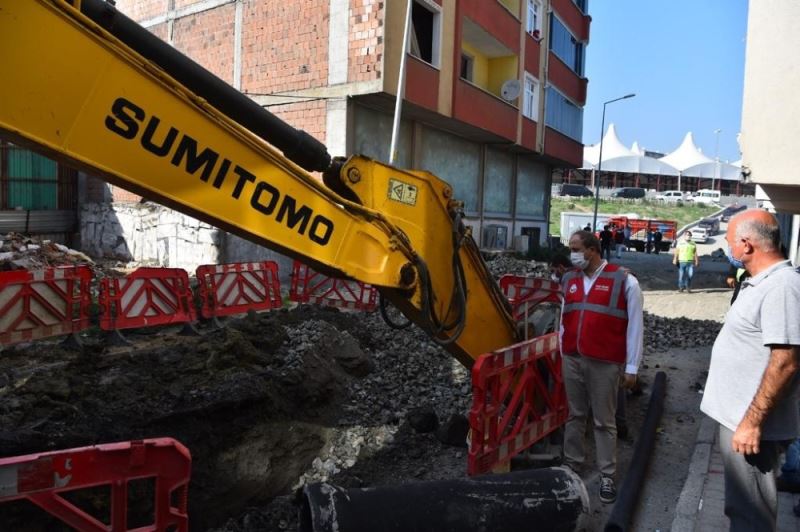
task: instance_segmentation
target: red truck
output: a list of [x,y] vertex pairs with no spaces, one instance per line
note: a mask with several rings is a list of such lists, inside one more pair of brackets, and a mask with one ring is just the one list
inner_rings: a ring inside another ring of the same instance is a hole
[[[633,248],[640,252],[645,251],[648,239],[647,234],[657,228],[662,234],[659,251],[668,251],[675,240],[677,229],[677,222],[670,220],[629,218],[624,216],[609,217],[607,222],[609,225],[613,224],[618,228],[623,228],[627,225],[630,227],[631,231],[628,247]],[[651,246],[655,243],[651,241]]]

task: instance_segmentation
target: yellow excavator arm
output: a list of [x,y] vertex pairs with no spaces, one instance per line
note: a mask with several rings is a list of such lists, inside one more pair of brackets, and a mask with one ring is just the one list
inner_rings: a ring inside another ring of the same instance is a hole
[[[423,327],[468,367],[480,354],[515,343],[518,334],[506,301],[488,271],[475,244],[461,220],[460,205],[452,196],[452,188],[430,173],[397,169],[363,157],[332,161],[324,147],[303,131],[296,131],[101,0],[0,0],[0,62],[5,70],[0,88],[0,135],[208,223],[301,260],[326,273],[353,278],[374,285],[413,322]],[[324,184],[308,172],[324,171]]]

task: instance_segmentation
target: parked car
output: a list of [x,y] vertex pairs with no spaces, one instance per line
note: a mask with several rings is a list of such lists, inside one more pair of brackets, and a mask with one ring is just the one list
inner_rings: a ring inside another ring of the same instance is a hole
[[694,195],[687,199],[687,201],[692,201],[697,204],[708,204],[719,203],[721,196],[720,191],[706,189],[702,189],[697,191]]
[[746,209],[748,207],[743,204],[734,203],[725,208],[721,214],[721,218],[722,222],[728,222],[732,216],[741,211]]
[[709,237],[709,232],[707,228],[699,226],[695,226],[697,227],[692,228],[690,232],[692,240],[698,243],[706,243]]
[[590,197],[593,197],[593,192],[587,187],[583,185],[571,184],[561,184],[559,190],[559,195],[562,196]]
[[720,229],[720,220],[717,218],[706,218],[701,220],[698,224],[699,227],[703,227],[707,229],[710,236],[716,235]]
[[629,187],[624,187],[616,189],[611,193],[611,197],[616,198],[624,198],[633,199],[644,198],[646,194],[645,189],[641,188]]
[[675,203],[683,202],[685,199],[685,193],[681,191],[675,190],[669,190],[656,195],[656,200],[661,201]]

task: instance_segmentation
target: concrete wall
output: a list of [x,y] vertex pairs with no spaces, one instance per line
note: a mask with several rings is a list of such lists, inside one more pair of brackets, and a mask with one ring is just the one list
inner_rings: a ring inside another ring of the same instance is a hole
[[82,205],[79,215],[81,250],[95,258],[106,258],[143,265],[184,268],[192,273],[198,265],[216,263],[220,257],[219,250],[219,231],[211,226],[187,216],[155,204],[123,203],[87,203]]
[[288,290],[293,263],[290,259],[266,248],[220,230],[193,218],[156,204],[118,203],[84,203],[80,212],[80,250],[95,258],[105,258],[127,263],[132,267],[145,266],[178,267],[193,273],[199,265],[208,264],[270,260],[278,262],[281,285]]

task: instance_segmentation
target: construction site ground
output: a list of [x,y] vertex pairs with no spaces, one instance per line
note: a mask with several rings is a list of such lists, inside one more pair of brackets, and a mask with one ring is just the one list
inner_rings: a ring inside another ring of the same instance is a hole
[[[462,424],[471,402],[470,373],[416,328],[397,331],[385,326],[379,316],[303,306],[229,321],[223,330],[204,325],[199,337],[179,336],[176,328],[146,329],[126,332],[132,346],[104,347],[98,330],[84,336],[84,350],[68,350],[51,341],[4,349],[0,359],[0,457],[140,438],[172,436],[187,446],[194,457],[189,502],[192,530],[243,531],[298,530],[295,494],[303,484],[322,480],[349,488],[466,477],[466,450]],[[698,411],[712,344],[730,300],[730,292],[723,288],[727,262],[703,256],[691,295],[674,291],[676,272],[667,256],[625,252],[620,262],[635,272],[645,292],[646,328],[642,395],[628,398],[629,437],[619,445],[619,482],[624,478],[648,402],[650,385],[659,370],[668,374],[665,410],[632,530],[669,530],[687,475],[702,414]],[[27,502],[0,504],[2,530],[67,530]],[[611,509],[597,500],[597,479],[590,461],[585,478],[592,506],[586,530],[601,530]],[[108,502],[101,491],[75,501],[84,508],[102,508]],[[436,414],[438,430],[420,423]]]

